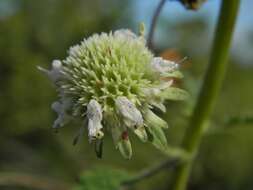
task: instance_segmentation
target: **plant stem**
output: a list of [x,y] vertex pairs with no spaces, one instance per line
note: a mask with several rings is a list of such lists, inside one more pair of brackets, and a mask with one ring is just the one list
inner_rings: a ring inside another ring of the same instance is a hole
[[147,43],[147,44],[150,49],[152,49],[153,45],[153,38],[156,25],[157,21],[163,6],[165,4],[166,0],[161,0],[156,9],[152,18],[150,29],[148,34]]
[[[192,117],[186,132],[183,142],[183,147],[187,152],[194,157],[198,150],[203,134],[204,129],[209,119],[213,109],[224,78],[225,73],[227,66],[229,51],[233,32],[238,10],[240,0],[223,0],[218,21],[214,42],[209,63],[202,87],[195,107],[193,113]],[[176,168],[175,177],[172,190],[184,190],[186,187],[193,162],[193,158],[190,161],[182,163],[181,165]]]
[[174,168],[176,165],[180,163],[181,162],[177,159],[169,159],[162,162],[156,165],[142,171],[140,173],[133,177],[127,180],[122,182],[122,185],[125,186],[129,186],[133,185],[138,182],[143,180],[144,179],[151,177],[156,174],[160,171]]
[[183,150],[179,148],[168,146],[168,149],[164,151],[161,151],[168,157],[169,157],[168,159],[142,171],[140,173],[133,177],[127,180],[122,182],[122,185],[125,186],[129,186],[133,185],[138,182],[144,179],[151,177],[159,172],[159,171],[171,169],[183,162],[184,162],[188,161],[189,157],[188,153]]

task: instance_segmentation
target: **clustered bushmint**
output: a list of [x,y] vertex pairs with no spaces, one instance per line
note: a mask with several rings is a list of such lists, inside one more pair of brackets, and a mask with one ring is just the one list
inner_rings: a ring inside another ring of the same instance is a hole
[[82,119],[83,124],[77,136],[76,141],[83,132],[86,127],[88,132],[89,141],[100,145],[105,131],[111,133],[116,147],[124,157],[129,159],[132,155],[132,150],[129,138],[129,131],[131,131],[139,137],[143,142],[150,141],[161,150],[167,146],[167,141],[162,129],[166,129],[168,127],[166,122],[159,117],[152,111],[155,107],[165,112],[166,110],[164,103],[165,100],[180,100],[184,98],[187,93],[179,88],[173,87],[173,79],[182,77],[177,63],[154,56],[146,46],[146,42],[143,35],[138,36],[126,29],[108,33],[96,34],[84,40],[78,45],[71,47],[68,52],[68,57],[64,60],[53,60],[51,71],[40,67],[41,71],[45,72],[55,85],[59,94],[59,100],[52,104],[52,109],[59,115],[53,124],[53,128],[57,129],[63,126],[72,119],[77,117]]

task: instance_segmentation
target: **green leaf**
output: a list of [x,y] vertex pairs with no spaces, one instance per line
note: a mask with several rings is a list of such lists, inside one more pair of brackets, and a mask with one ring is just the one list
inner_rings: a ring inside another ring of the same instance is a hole
[[102,167],[103,168],[98,168],[87,171],[81,174],[80,181],[81,182],[72,189],[75,190],[116,190],[120,189],[121,182],[129,178],[129,175],[125,172],[121,170],[114,169]]

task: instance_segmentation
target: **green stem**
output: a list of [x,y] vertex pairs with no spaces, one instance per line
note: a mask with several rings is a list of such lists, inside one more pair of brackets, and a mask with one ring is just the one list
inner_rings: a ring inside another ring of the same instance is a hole
[[159,172],[163,170],[166,170],[174,168],[176,165],[180,163],[181,162],[177,159],[168,159],[160,163],[142,171],[135,176],[126,180],[127,181],[123,181],[121,185],[126,186],[130,186],[143,180],[153,176]]
[[[187,152],[194,157],[198,150],[203,134],[204,129],[209,119],[213,109],[224,78],[225,73],[227,66],[229,51],[233,32],[238,10],[240,0],[223,0],[218,21],[214,42],[212,49],[211,56],[209,64],[199,96],[195,107],[193,113],[192,117],[186,132],[183,142],[183,147]],[[173,190],[184,190],[186,187],[193,162],[193,158],[190,161],[182,163],[176,170],[175,175],[175,180],[173,180]]]

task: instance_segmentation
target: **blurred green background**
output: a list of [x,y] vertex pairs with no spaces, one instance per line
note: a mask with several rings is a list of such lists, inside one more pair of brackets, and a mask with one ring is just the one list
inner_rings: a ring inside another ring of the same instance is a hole
[[[139,22],[144,21],[148,29],[154,9],[158,2],[157,0],[105,0],[45,0],[41,1],[29,0],[0,0],[0,190],[61,189],[69,189],[90,190],[101,189],[100,183],[112,181],[106,189],[114,189],[119,181],[135,174],[148,167],[158,163],[167,158],[149,144],[143,144],[132,136],[134,156],[131,160],[124,160],[115,149],[109,136],[105,141],[103,159],[97,159],[86,135],[78,145],[72,147],[72,141],[79,128],[80,123],[71,123],[56,134],[50,129],[56,116],[50,107],[52,102],[57,98],[55,90],[49,81],[35,67],[39,65],[48,68],[53,59],[64,59],[67,49],[93,33],[107,32],[120,28],[129,28],[137,32]],[[195,164],[190,182],[189,189],[246,190],[253,189],[253,93],[253,23],[249,23],[253,17],[253,13],[250,9],[253,5],[251,0],[243,0],[231,52],[230,66],[210,124],[211,126],[206,132],[200,152]],[[186,11],[178,2],[167,2],[159,20],[154,41],[156,54],[166,51],[163,55],[181,57],[187,56],[188,60],[183,67],[185,78],[181,84],[191,93],[191,98],[187,102],[167,103],[168,112],[162,116],[167,120],[171,127],[167,132],[168,140],[172,145],[179,145],[194,103],[208,59],[213,35],[215,21],[219,7],[219,0],[209,0],[199,12]],[[161,190],[168,189],[172,170],[168,171],[164,170],[152,178],[144,180],[128,188],[130,189]]]

